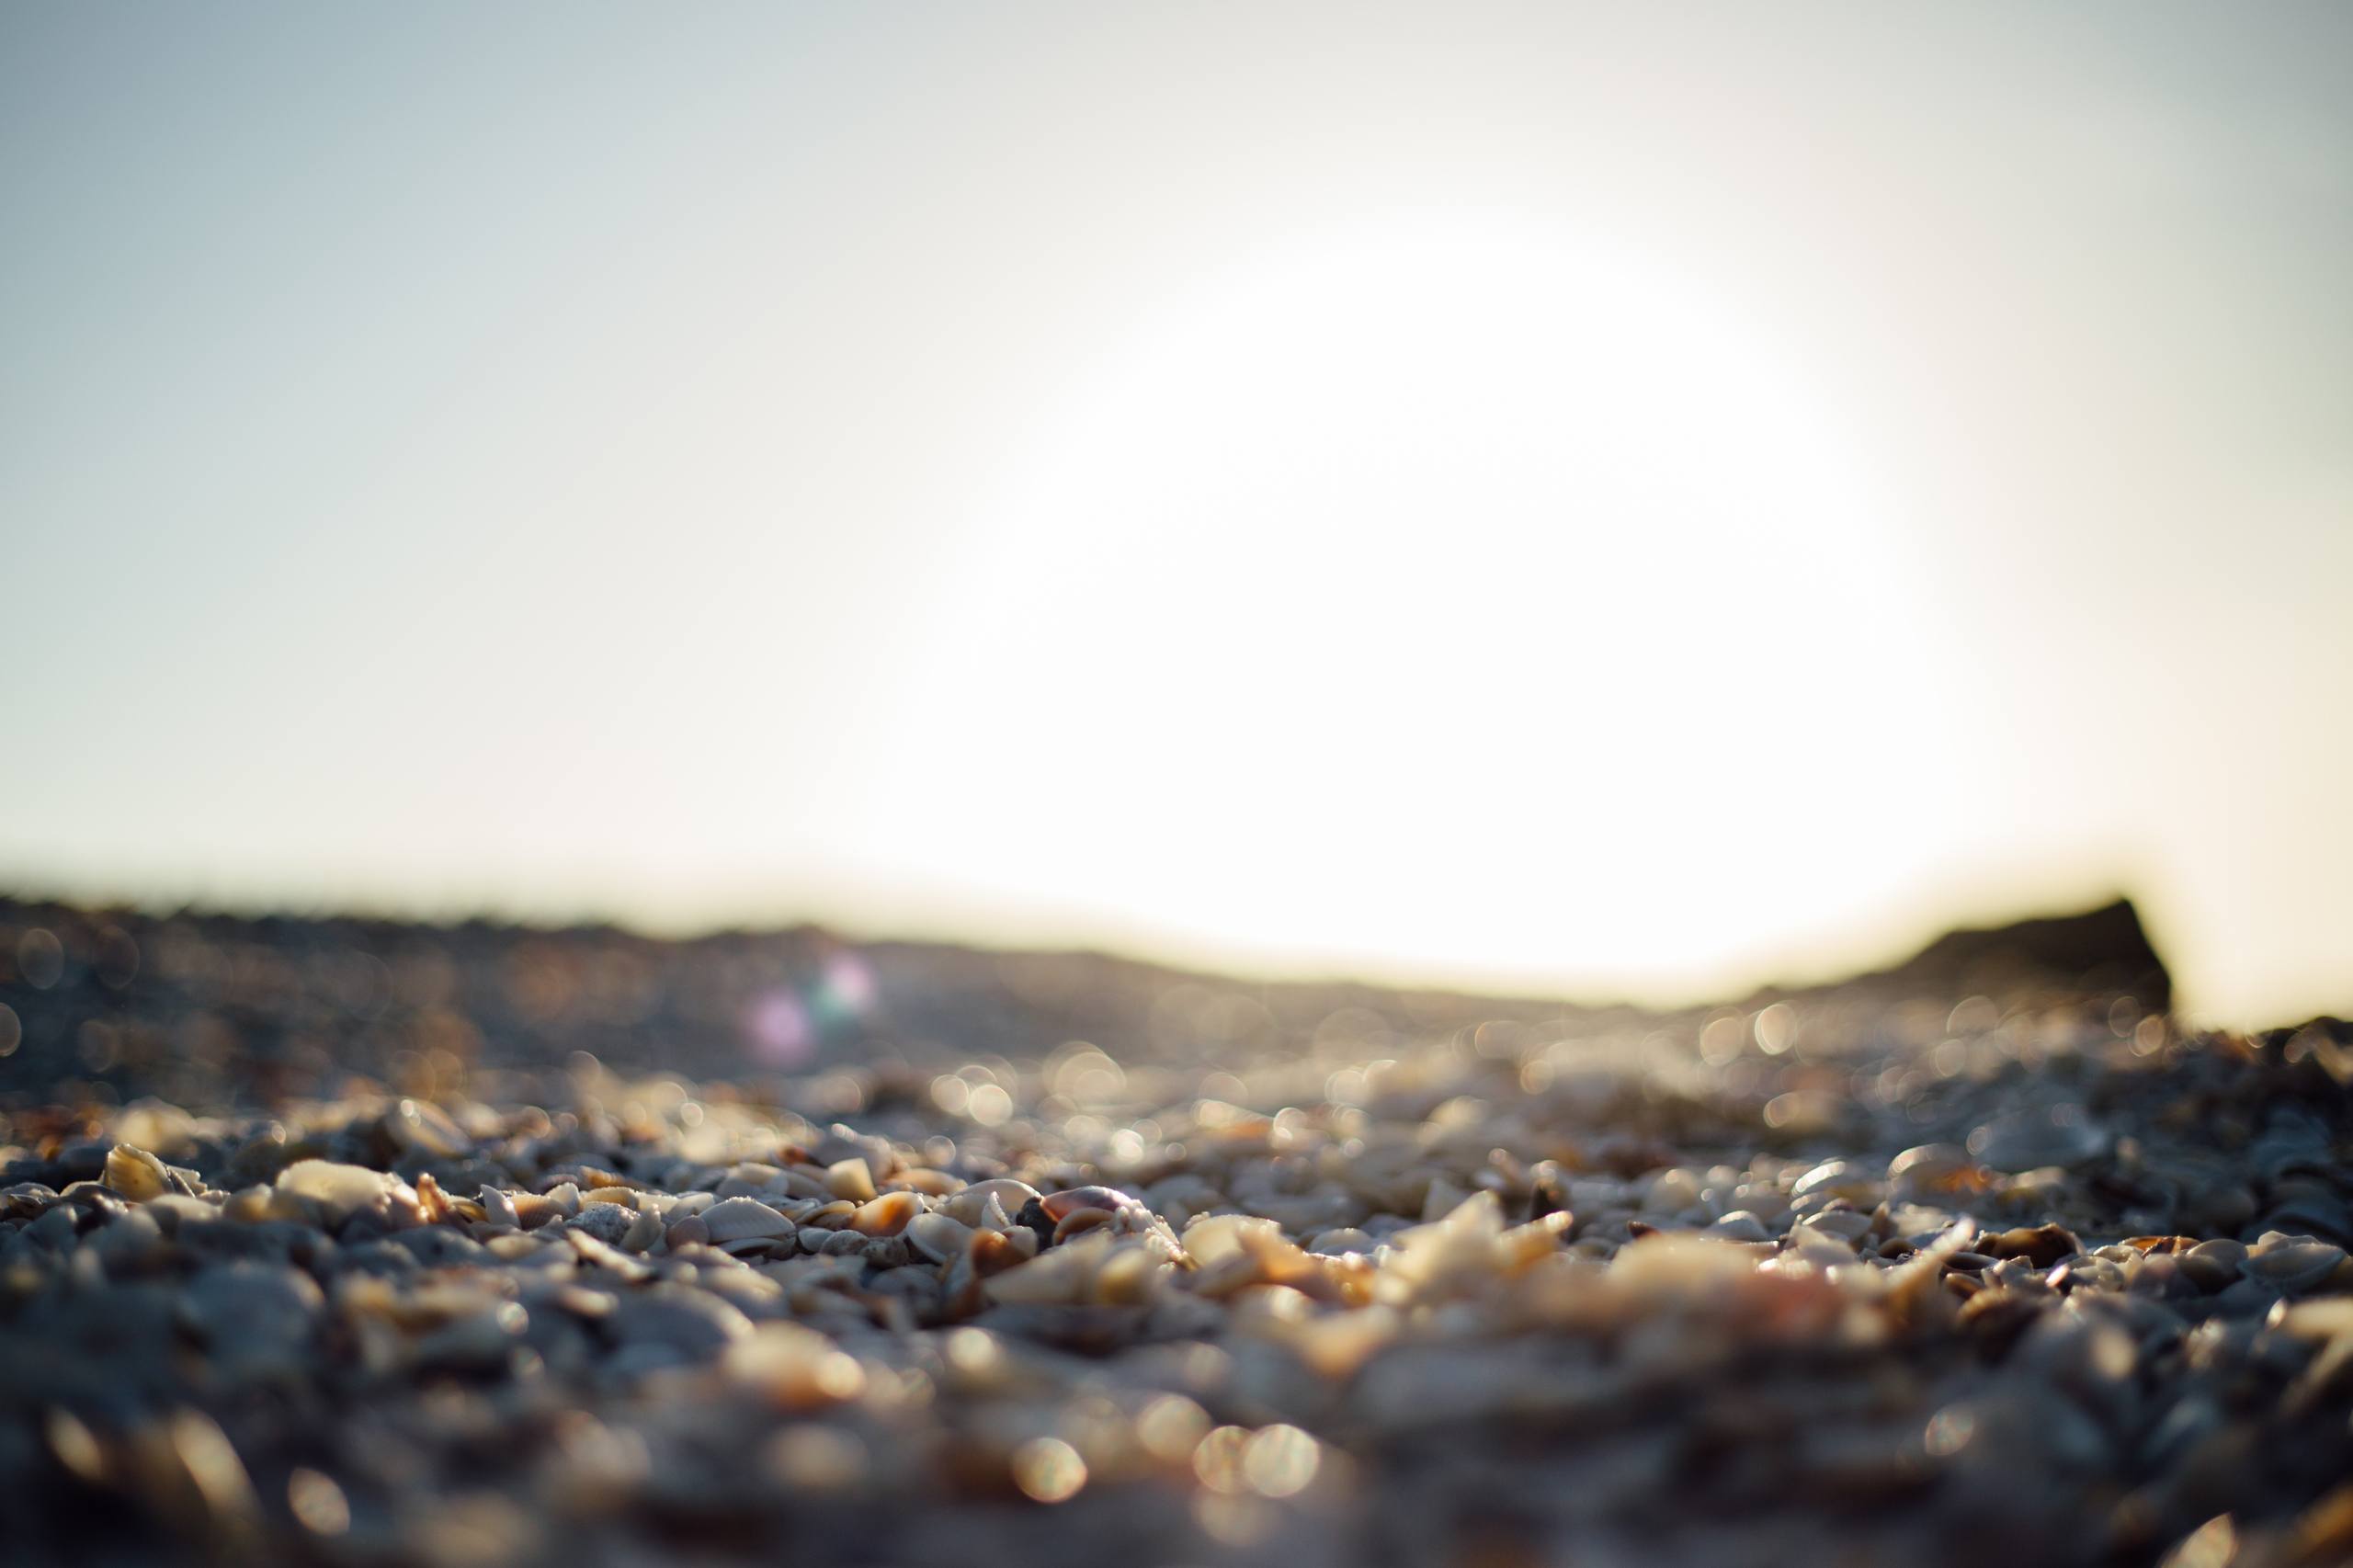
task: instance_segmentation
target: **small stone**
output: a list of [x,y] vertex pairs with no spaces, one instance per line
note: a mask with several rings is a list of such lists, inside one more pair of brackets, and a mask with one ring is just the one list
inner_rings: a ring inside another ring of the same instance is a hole
[[563,1222],[566,1229],[584,1233],[609,1245],[618,1246],[625,1236],[630,1234],[638,1217],[633,1210],[614,1203],[594,1203],[584,1206],[581,1213]]

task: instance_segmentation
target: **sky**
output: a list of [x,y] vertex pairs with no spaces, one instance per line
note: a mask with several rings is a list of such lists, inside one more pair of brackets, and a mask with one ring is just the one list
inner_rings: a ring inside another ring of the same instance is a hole
[[2353,1005],[2353,11],[2337,5],[1605,6],[61,6],[0,1],[0,611],[8,646],[0,885],[144,901],[619,918],[667,930],[816,917],[857,931],[1117,949],[1270,973],[1336,971],[1671,1001],[1887,960],[1951,923],[2135,897],[2199,1017],[2252,1026]]

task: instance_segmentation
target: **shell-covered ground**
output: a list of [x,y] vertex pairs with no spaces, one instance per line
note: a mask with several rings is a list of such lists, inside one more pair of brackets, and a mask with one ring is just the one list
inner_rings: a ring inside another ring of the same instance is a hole
[[2253,1038],[2185,1033],[2163,1013],[2163,971],[2109,913],[2001,942],[1943,944],[1890,974],[1677,1015],[1219,982],[1128,964],[848,946],[806,932],[665,945],[617,933],[169,918],[0,902],[0,1548],[11,1562],[1161,1564],[2334,1563],[2353,1558],[2353,1030],[2330,1019]]

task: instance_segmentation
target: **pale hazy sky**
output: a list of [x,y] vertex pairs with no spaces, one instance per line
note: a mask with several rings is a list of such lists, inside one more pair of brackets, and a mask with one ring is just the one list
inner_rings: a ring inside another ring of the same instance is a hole
[[802,916],[1006,942],[1086,940],[1198,959],[1667,996],[1888,957],[1951,918],[2135,892],[2203,1014],[2268,1023],[2353,1000],[2353,6],[168,6],[0,4],[0,577],[8,643],[0,881],[29,890],[707,921]]

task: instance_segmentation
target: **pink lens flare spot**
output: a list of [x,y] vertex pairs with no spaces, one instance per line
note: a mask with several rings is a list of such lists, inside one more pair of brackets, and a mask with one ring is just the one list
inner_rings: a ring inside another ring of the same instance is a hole
[[872,972],[866,963],[854,953],[835,954],[825,964],[823,988],[840,1009],[854,1014],[863,1014],[872,1006],[876,997],[876,985]]
[[817,1038],[807,1008],[791,990],[779,987],[760,993],[745,1009],[742,1028],[747,1051],[754,1059],[770,1067],[788,1068],[806,1064],[813,1056]]

